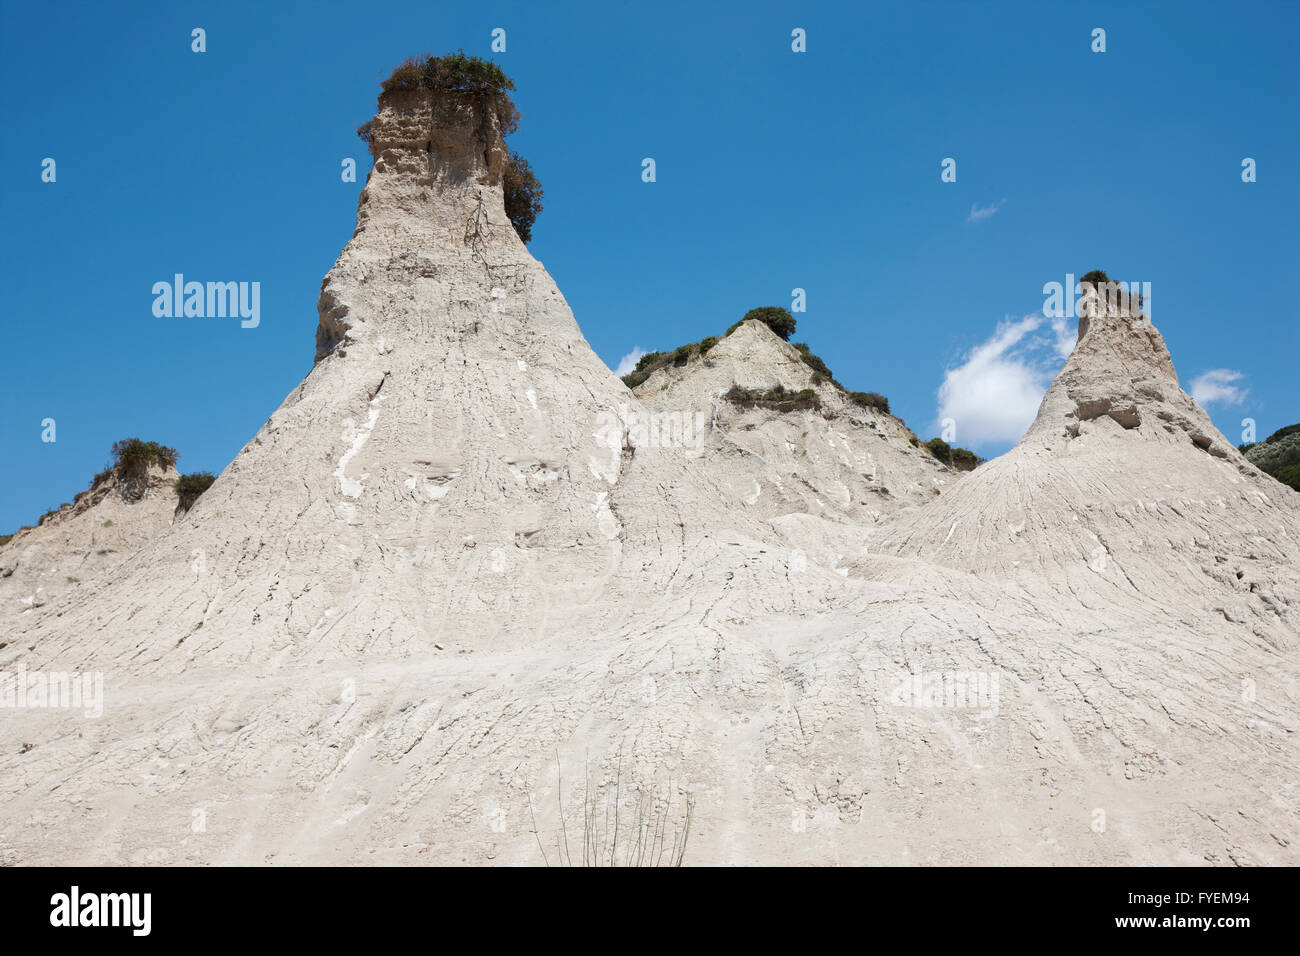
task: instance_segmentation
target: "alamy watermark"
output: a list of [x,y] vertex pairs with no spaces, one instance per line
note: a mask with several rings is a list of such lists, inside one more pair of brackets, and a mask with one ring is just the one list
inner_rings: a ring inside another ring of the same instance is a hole
[[241,328],[256,328],[260,323],[260,282],[185,282],[183,274],[174,274],[173,282],[160,281],[153,284],[152,293],[155,297],[153,305],[153,315],[160,318],[181,317],[241,317]]
[[1000,701],[999,672],[971,671],[932,671],[898,674],[889,700],[893,706],[928,709],[961,709],[976,710],[976,719],[988,719],[997,715]]
[[80,673],[27,671],[25,665],[20,663],[16,672],[0,671],[0,708],[63,708],[68,709],[83,708],[86,718],[99,718],[103,712],[103,672]]
[[82,892],[78,885],[72,885],[68,893],[57,893],[50,897],[51,912],[49,919],[50,925],[57,928],[100,927],[130,928],[135,937],[149,936],[151,931],[151,893],[106,893]]
[[1046,318],[1073,318],[1078,316],[1085,301],[1095,295],[1099,306],[1104,304],[1108,311],[1136,312],[1140,309],[1149,321],[1151,314],[1152,289],[1150,282],[1135,282],[1109,281],[1097,283],[1081,281],[1076,282],[1074,275],[1067,273],[1064,284],[1053,281],[1044,284],[1042,291],[1045,296],[1043,314]]
[[656,448],[701,448],[704,434],[708,425],[708,413],[702,410],[645,412],[621,403],[616,409],[603,410],[597,416],[597,429],[595,436],[608,447]]

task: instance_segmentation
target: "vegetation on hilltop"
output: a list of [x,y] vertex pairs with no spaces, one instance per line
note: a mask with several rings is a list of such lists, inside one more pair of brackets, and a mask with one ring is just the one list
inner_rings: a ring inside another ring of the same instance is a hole
[[889,402],[885,396],[872,392],[851,391],[846,393],[848,398],[857,405],[876,409],[887,414],[891,414]]
[[173,486],[179,500],[179,506],[183,509],[187,510],[192,507],[200,495],[210,487],[216,479],[210,472],[198,472],[179,476]]
[[526,243],[531,242],[532,228],[537,216],[542,210],[543,189],[529,163],[516,152],[511,150],[504,168],[502,185],[504,194],[505,210],[521,240]]
[[[1104,298],[1108,284],[1113,283],[1104,270],[1091,270],[1079,279],[1079,283],[1093,286]],[[1140,308],[1145,305],[1144,298],[1140,292],[1135,289],[1129,289],[1126,298],[1124,293],[1120,293],[1119,304],[1125,304],[1131,301],[1133,307]]]
[[[697,343],[681,346],[670,352],[650,352],[641,357],[633,371],[621,379],[630,388],[634,388],[646,381],[656,370],[670,366],[683,367],[694,355],[704,356],[721,340],[717,337],[709,336]],[[799,354],[801,361],[812,370],[813,385],[830,384],[852,402],[861,407],[871,408],[887,414],[891,413],[888,399],[879,393],[850,391],[837,381],[825,361],[812,352],[808,343],[798,342],[792,344]],[[795,331],[796,321],[788,310],[778,307],[759,307],[748,311],[740,320],[727,329],[723,337],[729,336],[747,320],[754,319],[765,322],[779,337],[787,340]],[[784,397],[777,404],[792,407],[810,407],[806,402],[799,406],[791,406]],[[740,404],[753,404],[749,398],[743,398]]]
[[787,390],[779,384],[768,390],[747,389],[735,384],[723,397],[727,400],[743,407],[762,407],[784,412],[807,408],[818,408],[821,404],[820,398],[814,389]]
[[116,474],[119,478],[130,479],[138,479],[146,476],[150,467],[158,467],[164,469],[175,467],[180,456],[175,449],[152,441],[146,442],[136,438],[129,438],[114,443],[111,449],[112,461],[109,468],[95,476],[90,487],[98,485],[110,475]]
[[[632,372],[621,378],[629,388],[635,388],[647,380],[655,371],[669,366],[680,367],[686,365],[694,355],[705,356],[720,341],[718,337],[709,336],[699,342],[681,346],[669,352],[651,352],[642,356]],[[779,386],[766,392],[736,386],[724,395],[726,399],[744,407],[767,407],[785,411],[821,406],[814,390],[788,391]],[[791,343],[804,364],[812,370],[813,385],[829,384],[858,406],[892,415],[887,397],[874,392],[850,391],[837,381],[825,361],[812,352],[807,342]],[[724,333],[724,339],[749,319],[761,320],[780,337],[787,340],[795,332],[796,320],[788,310],[778,307],[761,307],[750,310]],[[920,442],[912,436],[914,446]]]
[[516,89],[514,83],[497,64],[469,55],[462,50],[439,57],[427,54],[406,58],[381,84],[383,91],[410,90],[421,88],[486,95],[504,95]]
[[[511,135],[519,129],[520,114],[509,95],[516,87],[510,77],[496,64],[459,51],[441,56],[426,54],[407,58],[380,84],[384,93],[425,89],[453,95],[453,100],[477,106],[490,104],[494,107],[503,137]],[[510,151],[503,173],[506,212],[521,240],[526,243],[531,241],[533,225],[542,208],[542,187],[530,165],[516,152]],[[371,119],[357,128],[357,135],[370,147],[375,121]]]
[[[151,441],[147,442],[137,438],[129,438],[115,442],[110,449],[111,459],[107,467],[92,478],[87,491],[79,492],[71,503],[66,502],[42,514],[38,520],[37,525],[43,524],[49,518],[78,503],[89,493],[115,476],[120,480],[134,482],[146,478],[151,467],[165,469],[175,467],[180,456],[176,449]],[[19,532],[29,530],[35,526],[25,525],[8,535],[0,535],[0,545],[6,544]]]
[[1239,450],[1258,468],[1296,491],[1300,491],[1300,423],[1282,427],[1261,442],[1239,445]]
[[728,328],[724,336],[729,335],[742,325],[746,321],[752,319],[761,321],[768,325],[774,333],[787,342],[796,329],[796,320],[787,308],[772,306],[752,308],[737,322]]
[[705,355],[720,340],[716,337],[710,335],[700,342],[681,346],[670,352],[648,352],[640,358],[634,371],[622,377],[622,381],[630,388],[634,388],[642,383],[655,371],[670,365],[678,367],[684,366],[694,354]]
[[951,446],[941,438],[935,437],[923,444],[935,458],[955,469],[966,471],[974,470],[977,466],[985,462],[984,458],[967,449]]

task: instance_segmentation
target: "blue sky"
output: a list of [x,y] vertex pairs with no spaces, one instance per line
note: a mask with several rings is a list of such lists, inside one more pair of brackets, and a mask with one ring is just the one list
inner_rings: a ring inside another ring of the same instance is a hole
[[[0,479],[0,530],[9,531],[83,490],[116,439],[133,435],[177,446],[183,470],[221,471],[311,367],[319,283],[350,236],[369,158],[353,130],[373,114],[379,79],[407,54],[461,49],[497,60],[516,81],[523,126],[510,142],[531,161],[546,189],[531,248],[560,285],[593,349],[612,367],[636,347],[660,350],[719,333],[754,305],[789,305],[794,287],[808,293],[798,332],[851,389],[879,391],[922,438],[937,434],[941,408],[958,419],[957,442],[992,456],[1006,449],[1059,362],[1063,331],[1041,317],[1043,284],[1099,267],[1118,278],[1152,282],[1152,318],[1165,336],[1185,387],[1199,377],[1217,426],[1238,442],[1244,416],[1256,419],[1260,437],[1300,418],[1296,387],[1300,75],[1294,63],[1300,4],[1096,3],[429,4],[391,1],[380,6],[351,3],[7,4],[0,44],[5,132],[0,148],[8,367],[0,383],[0,437],[8,457]],[[261,324],[154,317],[151,285],[180,272],[193,279],[261,282]],[[358,183],[340,181],[342,158],[358,160]],[[191,28],[206,29],[207,53],[191,53]],[[939,181],[944,157],[957,160],[957,183]],[[491,30],[506,29],[507,52],[490,53]],[[1241,182],[1242,158],[1256,159],[1258,182]],[[641,182],[642,158],[656,159],[657,183]],[[807,53],[791,52],[793,28],[807,30]],[[1106,29],[1106,53],[1091,52],[1093,28]],[[56,182],[41,182],[43,158],[56,159]],[[56,419],[57,442],[41,442],[44,418]]]

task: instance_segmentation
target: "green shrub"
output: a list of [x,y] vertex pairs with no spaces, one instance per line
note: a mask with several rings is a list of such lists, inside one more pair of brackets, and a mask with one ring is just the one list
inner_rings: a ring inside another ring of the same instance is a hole
[[499,66],[489,61],[465,54],[463,50],[439,57],[425,56],[421,69],[421,85],[427,88],[461,92],[498,94],[515,90],[515,85]]
[[860,406],[876,409],[885,413],[890,413],[890,407],[888,399],[884,396],[873,392],[862,392],[854,391],[848,393],[848,398],[854,403]]
[[744,315],[741,321],[756,319],[765,323],[782,339],[788,341],[790,336],[794,333],[796,326],[796,321],[787,308],[769,306],[751,309]]
[[707,353],[712,347],[718,343],[719,338],[715,336],[708,336],[699,343],[698,348],[701,355]]
[[533,224],[537,216],[542,210],[543,189],[529,163],[516,152],[511,151],[504,169],[502,182],[505,199],[505,211],[521,240],[525,243],[531,242]]
[[0,546],[6,545],[11,541],[14,536],[13,534],[5,534],[0,536]]
[[1300,492],[1300,464],[1290,465],[1278,469],[1273,475],[1277,480],[1297,491]]
[[1283,427],[1279,429],[1265,439],[1265,443],[1270,444],[1277,442],[1288,435],[1300,432],[1300,423]]
[[[1077,282],[1093,285],[1103,297],[1108,296],[1105,287],[1112,282],[1103,270],[1092,270],[1081,277]],[[1134,289],[1124,293],[1116,288],[1117,302],[1123,306],[1131,301],[1132,307],[1141,308],[1145,304],[1143,296]]]
[[686,364],[697,347],[693,344],[689,344],[678,347],[671,355],[672,364],[679,367]]
[[215,481],[215,477],[209,472],[199,472],[179,476],[173,486],[178,496],[180,506],[186,510],[191,508],[200,495],[208,489]]
[[1293,488],[1297,487],[1295,478],[1300,471],[1300,424],[1292,424],[1279,429],[1263,441],[1240,447],[1247,459],[1262,471]]
[[824,382],[834,382],[833,373],[821,358],[811,352],[809,346],[805,343],[794,343],[793,347],[799,351],[802,362],[814,371],[814,381],[820,384]]
[[72,576],[66,576],[66,582],[70,584],[80,583],[80,578]]
[[924,443],[925,447],[931,452],[934,457],[948,464],[951,454],[951,448],[948,443],[941,439],[936,437],[929,440]]
[[797,391],[786,390],[783,386],[778,385],[766,391],[747,389],[735,384],[723,397],[727,400],[743,407],[762,407],[784,412],[800,409],[820,407],[820,399],[814,389],[804,389]]
[[630,388],[634,388],[643,382],[657,369],[668,363],[670,356],[659,352],[648,352],[640,358],[633,372],[622,377],[622,381]]
[[386,92],[421,88],[480,94],[498,94],[515,90],[514,84],[499,66],[489,61],[465,54],[463,50],[442,56],[422,55],[409,57],[401,62],[380,86]]
[[418,89],[421,85],[424,57],[409,57],[398,65],[392,72],[388,79],[381,82],[381,87],[384,92],[411,90]]
[[152,465],[165,469],[175,467],[179,456],[175,449],[153,442],[144,442],[137,438],[130,438],[114,443],[111,452],[113,459],[111,470],[120,477],[130,479],[144,477]]
[[[381,85],[385,93],[423,88],[463,95],[481,101],[491,100],[495,104],[503,137],[518,130],[519,114],[507,92],[515,90],[514,82],[496,64],[460,52],[439,57],[428,55],[411,57],[403,61]],[[369,145],[372,131],[368,123],[358,129],[358,135]]]
[[936,437],[924,443],[936,459],[960,470],[972,470],[986,460],[967,449],[951,446],[941,438]]

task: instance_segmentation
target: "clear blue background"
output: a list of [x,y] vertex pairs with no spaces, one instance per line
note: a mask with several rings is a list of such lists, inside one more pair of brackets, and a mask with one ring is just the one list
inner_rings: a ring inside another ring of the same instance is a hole
[[[523,124],[511,143],[531,161],[546,189],[532,250],[559,283],[592,347],[611,366],[635,345],[661,349],[721,332],[752,305],[789,304],[792,287],[809,292],[799,331],[849,388],[880,391],[916,430],[930,436],[942,374],[1005,318],[1039,311],[1043,283],[1096,267],[1153,283],[1153,311],[1184,381],[1211,367],[1245,371],[1246,405],[1213,409],[1218,427],[1237,441],[1243,415],[1256,417],[1261,436],[1296,419],[1298,131],[1297,4],[985,4],[446,4],[387,3],[5,4],[0,56],[3,131],[0,257],[4,267],[6,360],[0,383],[0,529],[13,530],[84,488],[118,437],[137,436],[178,446],[183,470],[221,470],[312,366],[318,285],[351,234],[369,157],[353,130],[373,114],[379,80],[407,54],[456,50],[495,58],[516,81]],[[243,331],[236,320],[154,319],[150,286],[178,271],[194,279],[261,281],[262,327]],[[967,222],[970,206],[1008,200],[989,220]],[[958,158],[958,183],[940,184],[939,161]],[[1108,29],[1108,53],[1090,53],[1092,27]],[[340,182],[340,159],[358,159],[358,183]],[[1258,183],[1239,181],[1243,156],[1259,161]],[[508,30],[508,52],[490,54],[492,28]],[[657,159],[658,183],[641,183],[641,158]],[[790,30],[807,29],[808,53],[791,53]],[[190,29],[207,29],[207,53],[190,52]],[[58,183],[40,182],[43,157],[57,159]],[[57,444],[39,441],[44,417],[57,419]]]

